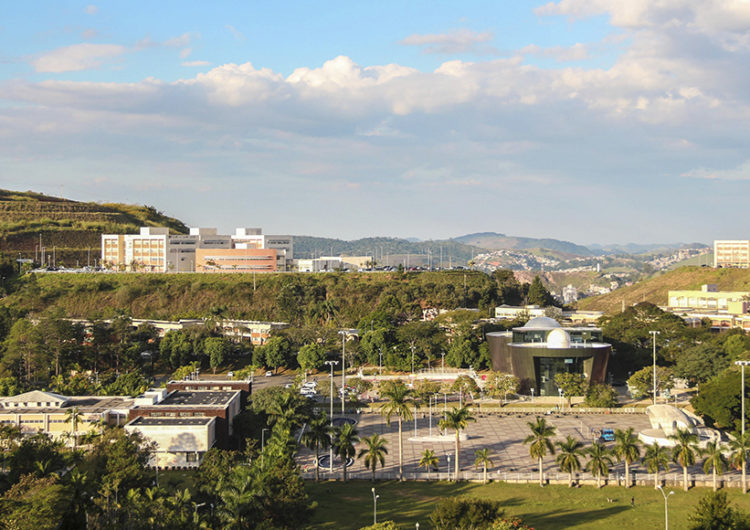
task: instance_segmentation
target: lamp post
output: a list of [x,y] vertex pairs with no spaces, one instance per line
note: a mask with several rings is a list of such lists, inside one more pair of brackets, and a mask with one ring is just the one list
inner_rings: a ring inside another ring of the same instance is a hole
[[[338,361],[325,361],[325,364],[330,365],[330,416],[331,438],[331,442],[333,441],[333,395],[333,372],[334,366],[338,364]],[[329,472],[332,472],[333,454],[333,443],[330,444],[329,459]]]
[[669,496],[673,495],[675,491],[670,491],[669,494],[666,494],[663,489],[661,485],[656,486],[662,494],[664,498],[665,504],[665,530],[669,530],[668,515],[668,500]]
[[379,349],[379,375],[382,376],[382,357],[383,353],[382,348],[381,346]]
[[742,435],[744,439],[746,426],[745,413],[745,366],[750,365],[750,361],[735,361],[735,365],[741,366],[741,405],[742,427]]
[[563,406],[563,392],[562,388],[558,388],[558,390],[560,398],[560,410],[562,411],[564,407]]
[[346,396],[345,373],[346,369],[345,358],[345,347],[346,339],[351,335],[358,336],[358,333],[356,329],[345,329],[337,331],[342,337],[342,389],[341,404],[342,414],[346,413],[345,412],[345,402]]
[[443,374],[445,371],[445,365],[444,361],[445,357],[445,351],[441,352],[441,356],[442,358],[441,362],[442,370]]
[[451,456],[449,455],[447,455],[448,466],[449,480],[450,481],[452,480],[451,463]]
[[373,524],[376,525],[377,523],[377,501],[380,495],[376,495],[376,494],[374,486],[371,490],[373,495]]
[[648,331],[652,335],[653,341],[653,404],[656,405],[657,403],[657,389],[656,366],[656,336],[661,333],[658,331]]
[[411,356],[411,370],[412,378],[414,375],[414,361],[415,347],[414,345],[410,345],[412,346],[410,347],[412,355]]
[[532,404],[534,401],[534,397],[535,389],[533,388],[530,389],[531,393],[531,398]]

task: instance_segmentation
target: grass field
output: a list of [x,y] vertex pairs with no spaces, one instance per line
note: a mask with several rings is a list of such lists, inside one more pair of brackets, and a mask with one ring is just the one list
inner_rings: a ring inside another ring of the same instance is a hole
[[[469,496],[501,501],[507,514],[522,517],[526,523],[537,529],[615,529],[638,528],[642,530],[664,528],[664,500],[660,492],[650,487],[635,487],[627,490],[619,487],[606,487],[600,490],[588,486],[576,489],[554,485],[541,488],[537,485],[493,483],[487,485],[463,483],[369,482],[356,481],[347,483],[335,482],[308,483],[308,490],[312,498],[319,503],[310,528],[325,529],[357,529],[372,523],[373,511],[372,486],[378,495],[378,521],[394,520],[401,528],[414,528],[417,521],[423,529],[430,528],[429,515],[438,499],[451,496]],[[712,490],[698,487],[686,493],[678,489],[669,499],[670,529],[687,528],[689,515],[702,497]],[[750,494],[743,496],[739,489],[728,489],[728,495],[731,503],[744,511],[750,511]],[[631,496],[635,500],[635,507],[630,506]]]

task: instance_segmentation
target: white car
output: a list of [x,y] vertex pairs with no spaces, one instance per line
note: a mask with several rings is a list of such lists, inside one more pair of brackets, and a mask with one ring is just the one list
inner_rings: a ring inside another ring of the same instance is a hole
[[268,371],[265,373],[265,377],[271,377],[273,376],[273,372],[272,371]]
[[302,384],[301,388],[307,388],[316,389],[318,385],[316,381],[309,381]]

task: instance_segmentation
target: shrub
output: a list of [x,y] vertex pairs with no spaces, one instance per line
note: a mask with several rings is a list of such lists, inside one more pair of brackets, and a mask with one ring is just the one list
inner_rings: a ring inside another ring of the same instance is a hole
[[585,404],[590,407],[594,407],[609,408],[617,406],[618,403],[617,392],[612,386],[604,384],[592,384],[586,392],[585,399]]
[[477,529],[490,529],[497,519],[504,515],[499,502],[480,499],[468,499],[446,498],[438,502],[430,517],[434,526],[439,529],[453,529],[460,530]]

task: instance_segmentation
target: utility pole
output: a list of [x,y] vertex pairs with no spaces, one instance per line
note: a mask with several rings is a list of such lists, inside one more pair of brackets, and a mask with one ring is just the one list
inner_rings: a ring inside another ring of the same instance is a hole
[[653,338],[653,404],[656,405],[657,403],[657,389],[656,366],[656,335],[661,333],[658,331],[649,331]]

